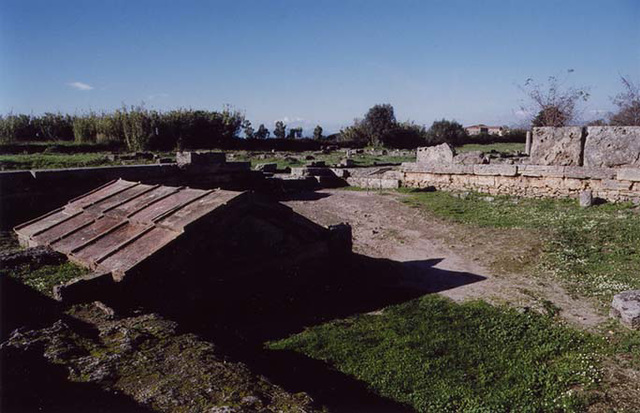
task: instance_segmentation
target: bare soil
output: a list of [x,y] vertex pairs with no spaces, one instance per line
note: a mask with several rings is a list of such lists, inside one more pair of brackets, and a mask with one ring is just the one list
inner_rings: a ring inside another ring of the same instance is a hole
[[401,202],[402,194],[392,192],[329,190],[323,190],[310,197],[285,202],[294,210],[323,225],[329,225],[345,222],[350,224],[353,230],[354,252],[376,258],[384,258],[405,263],[408,270],[405,276],[405,283],[428,292],[437,292],[456,301],[480,299],[495,303],[501,303],[543,311],[550,306],[559,309],[559,315],[574,325],[591,329],[607,319],[590,300],[572,298],[559,284],[547,277],[532,276],[530,269],[539,257],[542,245],[542,237],[534,231],[476,228],[444,221],[420,209],[414,208]]

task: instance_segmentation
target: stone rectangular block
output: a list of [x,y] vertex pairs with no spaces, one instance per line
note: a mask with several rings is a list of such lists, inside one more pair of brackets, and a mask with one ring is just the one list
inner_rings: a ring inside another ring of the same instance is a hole
[[640,168],[640,126],[592,126],[586,128],[587,133],[584,150],[584,165],[590,167],[635,167]]
[[624,169],[619,169],[617,172],[617,179],[620,180],[625,180],[629,181],[640,182],[640,168],[622,168]]
[[631,181],[613,180],[602,180],[601,182],[601,186],[603,189],[612,190],[630,190],[633,183]]
[[493,175],[512,176],[516,176],[518,170],[517,166],[513,165],[474,165],[473,168],[474,174],[479,175]]
[[526,165],[524,166],[519,166],[518,169],[519,173],[524,176],[537,177],[563,177],[565,172],[565,166],[555,166],[533,165]]
[[617,173],[615,169],[611,168],[578,167],[572,166],[564,167],[564,177],[568,178],[587,179],[585,178],[600,179],[615,179]]
[[539,165],[576,166],[580,166],[582,157],[582,127],[537,127],[533,129],[533,134],[530,160],[530,164]]

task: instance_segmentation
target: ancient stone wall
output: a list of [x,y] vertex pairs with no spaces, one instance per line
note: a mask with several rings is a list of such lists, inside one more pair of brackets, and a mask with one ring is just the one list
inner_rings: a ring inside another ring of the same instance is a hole
[[582,191],[591,190],[594,196],[611,202],[631,201],[640,204],[640,168],[593,168],[566,166],[526,165],[436,165],[430,166],[411,163],[403,164],[403,177],[401,181],[402,186],[418,188],[433,187],[443,190],[454,191],[476,191],[496,195],[511,195],[538,198],[550,197],[557,198],[577,198]]
[[640,166],[640,127],[636,126],[592,126],[588,127],[542,127],[534,128],[531,151],[530,164],[537,165],[572,166],[599,167],[611,168],[626,167],[636,168]]

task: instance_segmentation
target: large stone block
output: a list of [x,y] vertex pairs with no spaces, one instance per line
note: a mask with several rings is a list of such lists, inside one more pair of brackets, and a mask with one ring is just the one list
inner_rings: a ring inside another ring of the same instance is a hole
[[449,164],[453,163],[454,156],[456,155],[455,150],[449,143],[444,143],[439,145],[428,147],[422,147],[417,149],[417,162],[427,164]]
[[468,152],[461,153],[454,156],[453,161],[456,164],[470,165],[481,164],[485,164],[489,163],[487,158],[485,156],[484,152],[480,151],[470,151]]
[[531,164],[538,165],[581,166],[582,150],[582,127],[538,127],[533,129],[533,135],[531,153]]
[[207,166],[215,164],[221,164],[226,162],[226,157],[225,153],[211,152],[176,152],[176,161],[178,165],[182,167],[187,165],[194,166]]
[[600,168],[580,167],[568,166],[564,168],[564,177],[568,178],[587,179],[585,178],[600,179],[616,179],[616,170],[612,168]]
[[516,176],[518,169],[515,165],[474,165],[474,173],[477,175],[493,175],[512,176]]
[[519,173],[524,176],[535,177],[563,177],[565,172],[565,167],[561,166],[555,166],[533,165],[526,165],[520,166],[518,168]]
[[630,291],[626,291],[615,295],[612,302],[610,314],[614,317],[620,319],[621,323],[633,329],[640,329],[640,290],[632,290]]
[[640,168],[624,168],[617,171],[617,179],[620,180],[625,180],[629,181],[640,182]]
[[584,165],[590,167],[636,167],[640,168],[640,126],[593,126],[587,128],[587,134],[584,151]]

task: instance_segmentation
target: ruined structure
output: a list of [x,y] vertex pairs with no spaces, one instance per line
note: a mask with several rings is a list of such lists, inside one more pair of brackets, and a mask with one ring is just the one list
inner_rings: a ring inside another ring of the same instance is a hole
[[493,159],[487,164],[488,159],[477,154],[461,157],[447,144],[429,148],[419,148],[416,163],[404,163],[398,174],[387,174],[353,183],[369,187],[392,187],[403,186],[420,188],[429,187],[445,190],[472,190],[496,195],[500,194],[530,197],[569,197],[576,198],[588,190],[594,197],[613,202],[626,201],[640,202],[640,127],[621,127],[599,126],[595,127],[534,128],[531,145],[531,154],[529,158]]
[[328,229],[315,224],[283,205],[263,198],[253,193],[222,190],[200,190],[191,188],[144,184],[119,179],[111,182],[71,201],[63,207],[16,227],[15,231],[24,246],[47,246],[66,255],[70,260],[90,269],[93,273],[58,288],[56,293],[59,299],[81,300],[94,299],[114,289],[114,284],[126,281],[129,286],[136,285],[143,289],[148,276],[153,273],[152,283],[156,285],[163,280],[175,283],[174,274],[186,274],[182,282],[195,279],[200,285],[209,283],[211,279],[200,282],[197,273],[215,268],[218,279],[232,275],[237,281],[248,274],[271,268],[281,270],[289,265],[298,264],[306,260],[351,252],[350,227],[342,226]]

